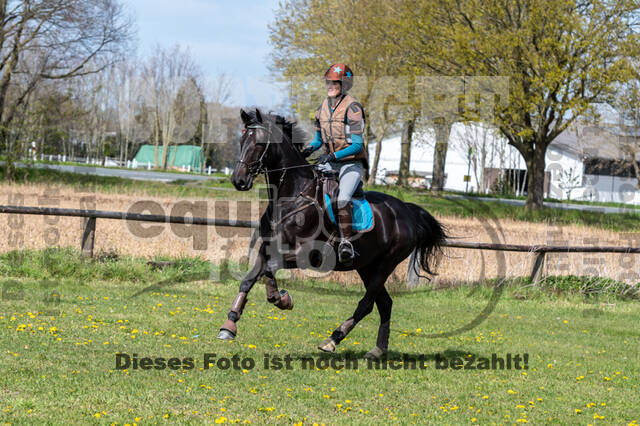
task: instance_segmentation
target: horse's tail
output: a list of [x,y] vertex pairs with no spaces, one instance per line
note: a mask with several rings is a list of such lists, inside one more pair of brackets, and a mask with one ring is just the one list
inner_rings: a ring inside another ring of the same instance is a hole
[[437,275],[432,269],[442,253],[442,248],[443,244],[447,238],[446,230],[443,225],[439,222],[428,212],[424,209],[412,203],[406,203],[410,210],[414,213],[416,220],[416,229],[417,241],[412,267],[417,275],[421,276],[418,271],[416,264],[427,273],[431,275]]

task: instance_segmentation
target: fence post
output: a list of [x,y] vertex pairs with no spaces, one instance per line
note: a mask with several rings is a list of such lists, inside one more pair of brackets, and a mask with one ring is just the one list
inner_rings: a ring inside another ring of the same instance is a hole
[[84,221],[84,226],[82,240],[82,253],[84,257],[92,258],[93,254],[95,237],[96,217],[87,217]]
[[407,288],[411,289],[416,287],[419,283],[419,277],[414,267],[413,267],[416,254],[416,249],[411,254],[409,258],[408,268],[407,273]]
[[534,264],[531,272],[530,279],[534,285],[537,285],[542,277],[542,269],[546,252],[541,250],[536,252],[536,256]]

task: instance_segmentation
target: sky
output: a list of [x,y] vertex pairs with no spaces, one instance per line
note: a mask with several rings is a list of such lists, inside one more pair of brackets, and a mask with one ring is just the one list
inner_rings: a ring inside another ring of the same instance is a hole
[[205,79],[214,78],[222,72],[233,79],[234,88],[232,98],[228,103],[238,106],[257,106],[274,107],[283,101],[286,90],[272,83],[267,66],[270,49],[267,25],[273,21],[274,13],[278,6],[278,0],[180,0],[122,0],[134,17],[137,25],[138,52],[141,57],[147,56],[157,44],[167,48],[177,44],[189,49],[197,63],[201,66]]

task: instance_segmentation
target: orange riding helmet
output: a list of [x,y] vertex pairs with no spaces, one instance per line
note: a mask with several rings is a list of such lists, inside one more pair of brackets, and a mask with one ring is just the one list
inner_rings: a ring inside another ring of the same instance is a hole
[[340,81],[342,85],[342,92],[345,93],[352,88],[353,84],[353,74],[350,68],[346,65],[342,63],[332,64],[328,69],[325,74],[325,80],[336,81]]

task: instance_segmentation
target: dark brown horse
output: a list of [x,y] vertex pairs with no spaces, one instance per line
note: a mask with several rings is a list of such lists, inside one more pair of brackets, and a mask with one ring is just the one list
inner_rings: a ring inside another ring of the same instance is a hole
[[291,296],[284,290],[278,291],[275,275],[278,269],[305,268],[340,271],[357,270],[367,291],[359,302],[353,315],[340,325],[318,348],[331,353],[361,319],[371,312],[375,303],[381,316],[376,347],[367,353],[367,357],[379,357],[387,352],[392,300],[384,285],[396,266],[416,250],[413,267],[419,267],[429,274],[433,274],[430,267],[446,237],[443,227],[432,215],[418,206],[379,192],[368,191],[364,194],[373,211],[375,227],[370,231],[356,234],[353,243],[357,256],[353,264],[346,266],[336,262],[337,239],[331,238],[337,228],[322,210],[322,190],[318,191],[321,175],[304,158],[300,152],[304,143],[304,135],[295,125],[276,115],[262,115],[259,110],[248,113],[241,110],[241,117],[245,128],[240,143],[242,152],[230,179],[237,190],[249,191],[257,174],[264,172],[268,182],[269,204],[260,221],[259,234],[262,240],[256,262],[241,284],[228,316],[219,333],[219,339],[234,339],[237,332],[236,324],[242,313],[249,292],[257,280],[265,275],[267,300],[282,309],[290,309],[294,306]]

